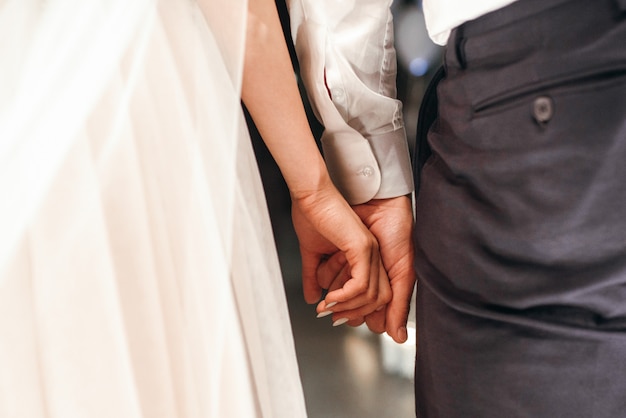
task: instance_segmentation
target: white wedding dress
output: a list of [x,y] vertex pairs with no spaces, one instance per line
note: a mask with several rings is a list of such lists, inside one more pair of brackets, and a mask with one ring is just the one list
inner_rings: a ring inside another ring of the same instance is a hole
[[306,416],[282,283],[264,197],[239,101],[247,3],[239,0],[0,0],[0,418],[92,418],[299,417]]

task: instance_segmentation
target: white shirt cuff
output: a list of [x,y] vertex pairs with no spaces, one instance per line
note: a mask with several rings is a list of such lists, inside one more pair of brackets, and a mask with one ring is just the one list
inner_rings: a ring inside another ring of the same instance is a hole
[[335,185],[350,204],[354,205],[364,203],[370,200],[396,197],[408,194],[413,191],[413,179],[409,154],[404,127],[394,131],[369,137],[364,137],[356,131],[352,130],[337,132],[324,131],[321,139],[325,159],[331,177]]

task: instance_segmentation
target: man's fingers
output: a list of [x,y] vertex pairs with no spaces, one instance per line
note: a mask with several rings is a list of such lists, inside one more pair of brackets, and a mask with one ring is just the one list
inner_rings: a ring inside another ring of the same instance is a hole
[[381,309],[383,310],[376,311],[369,315],[365,316],[365,321],[368,327],[371,331],[379,334],[385,332],[386,328],[386,309]]
[[364,323],[368,326],[369,330],[375,333],[380,334],[385,332],[385,321],[386,321],[384,308],[383,310],[376,311],[366,316],[361,316],[355,315],[355,319],[349,319],[346,323],[344,313],[337,314],[332,317],[333,325],[340,325],[345,324],[352,327],[358,327]]
[[320,300],[322,293],[322,289],[318,283],[316,275],[318,266],[320,262],[321,257],[300,247],[302,263],[302,276],[303,290],[305,301],[310,304],[314,304]]
[[317,268],[316,272],[317,276],[317,281],[320,287],[324,289],[329,289],[334,282],[343,280],[344,284],[349,279],[350,275],[350,269],[344,254],[338,251],[326,260],[321,262]]
[[357,327],[361,325],[365,322],[365,318],[361,317],[347,322],[346,325],[353,327]]
[[398,343],[404,343],[407,339],[407,332],[406,327],[410,306],[410,302],[414,289],[415,280],[410,276],[404,280],[399,280],[393,283],[393,297],[391,301],[387,306],[386,313],[386,329],[388,334]]

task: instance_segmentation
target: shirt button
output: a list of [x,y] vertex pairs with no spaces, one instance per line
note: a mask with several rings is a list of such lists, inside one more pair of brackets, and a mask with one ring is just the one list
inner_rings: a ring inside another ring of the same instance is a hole
[[372,167],[368,165],[366,166],[365,166],[357,173],[365,177],[369,177],[373,175],[375,173],[373,167]]
[[343,101],[344,99],[344,90],[339,88],[333,88],[331,91],[331,97],[334,99],[332,100]]
[[541,124],[545,123],[551,120],[553,116],[554,112],[554,106],[553,102],[551,98],[547,96],[540,96],[535,99],[533,103],[533,116],[536,121]]

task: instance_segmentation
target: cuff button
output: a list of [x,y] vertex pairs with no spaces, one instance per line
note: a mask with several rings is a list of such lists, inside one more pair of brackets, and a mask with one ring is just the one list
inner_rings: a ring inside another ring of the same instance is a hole
[[368,165],[362,168],[356,173],[365,177],[369,177],[375,174],[374,168]]

